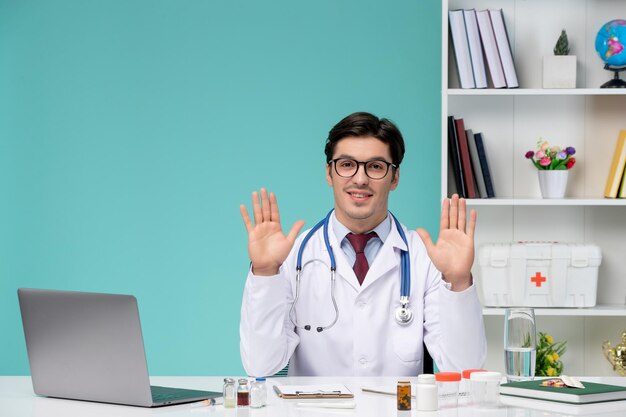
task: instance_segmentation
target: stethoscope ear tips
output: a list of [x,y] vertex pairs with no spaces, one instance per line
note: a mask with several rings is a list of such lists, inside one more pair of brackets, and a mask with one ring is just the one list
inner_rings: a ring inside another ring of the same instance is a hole
[[304,328],[305,330],[309,331],[311,330],[311,326],[309,325],[305,325]]
[[323,327],[317,327],[317,332],[322,332],[323,331]]

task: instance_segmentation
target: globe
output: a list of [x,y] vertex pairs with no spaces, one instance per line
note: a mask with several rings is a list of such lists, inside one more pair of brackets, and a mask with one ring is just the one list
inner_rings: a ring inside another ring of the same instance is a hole
[[595,42],[595,48],[602,60],[610,67],[621,67],[626,66],[626,20],[616,19],[605,23],[600,29],[597,34]]

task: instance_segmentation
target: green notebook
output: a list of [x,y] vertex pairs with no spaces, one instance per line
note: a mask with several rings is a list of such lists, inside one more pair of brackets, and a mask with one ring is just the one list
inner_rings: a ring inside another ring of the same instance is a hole
[[563,387],[541,386],[543,379],[502,384],[500,388],[501,395],[508,395],[576,404],[580,404],[622,400],[626,400],[626,386],[620,386],[588,382],[582,381],[584,389],[579,388]]

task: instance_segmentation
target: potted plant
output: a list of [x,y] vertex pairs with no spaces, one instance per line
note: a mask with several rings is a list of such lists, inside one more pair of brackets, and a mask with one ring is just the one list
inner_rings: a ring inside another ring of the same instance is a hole
[[545,376],[549,377],[562,375],[563,365],[561,358],[566,350],[566,341],[555,342],[551,336],[543,332],[539,332],[537,337],[536,358],[536,369],[535,376]]
[[530,150],[525,153],[525,157],[531,161],[538,171],[539,182],[540,188],[543,198],[564,198],[566,189],[568,176],[568,170],[572,168],[576,163],[575,154],[575,148],[570,146],[562,148],[558,146],[550,146],[549,142],[541,138],[537,142],[537,151]]
[[553,50],[555,55],[543,57],[543,88],[576,88],[576,66],[577,64],[575,55],[569,55],[570,49],[568,38],[564,28],[559,37]]

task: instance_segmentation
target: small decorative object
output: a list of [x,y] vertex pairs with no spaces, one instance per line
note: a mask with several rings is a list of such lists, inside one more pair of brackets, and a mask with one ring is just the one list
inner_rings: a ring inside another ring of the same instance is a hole
[[554,56],[544,56],[543,61],[543,88],[576,88],[576,56],[569,55],[570,49],[566,31],[563,29],[553,50]]
[[576,160],[573,156],[575,153],[575,148],[571,147],[562,148],[558,146],[550,146],[549,142],[540,138],[537,142],[537,151],[530,150],[525,153],[525,157],[530,160],[538,170],[539,184],[543,198],[564,198],[567,184],[568,172],[575,164]]
[[604,341],[602,346],[603,352],[606,358],[613,366],[613,370],[622,376],[626,377],[626,329],[622,334],[622,339],[621,343],[614,347],[615,348],[611,347],[611,343],[607,340]]
[[626,20],[616,19],[605,23],[600,29],[597,34],[595,42],[595,48],[601,58],[605,64],[604,69],[615,72],[613,79],[603,84],[600,88],[626,88],[626,81],[619,79],[619,72],[623,71],[626,67],[626,52],[624,51],[626,36]]
[[537,340],[536,363],[536,376],[560,376],[563,370],[563,364],[560,359],[566,350],[566,341],[555,342],[551,336],[543,332],[538,332]]

